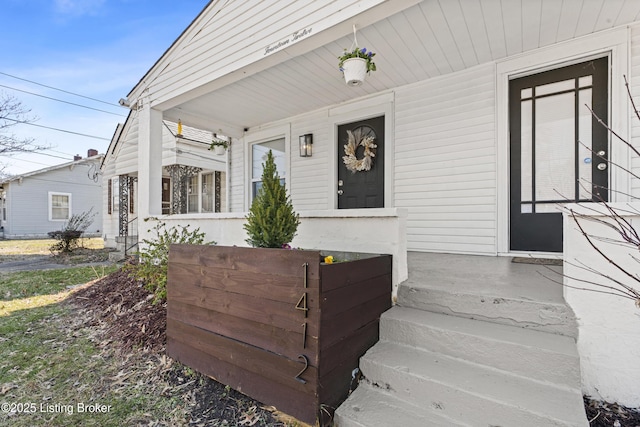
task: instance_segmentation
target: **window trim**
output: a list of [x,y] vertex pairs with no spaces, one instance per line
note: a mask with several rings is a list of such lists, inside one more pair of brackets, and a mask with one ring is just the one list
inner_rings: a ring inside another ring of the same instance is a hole
[[[215,171],[201,171],[199,175],[199,190],[200,192],[199,197],[200,213],[215,213],[215,200],[216,196],[215,189]],[[211,176],[211,186],[210,195],[212,198],[212,208],[209,212],[204,210],[205,203],[204,202],[205,193],[203,188],[205,181],[204,177],[209,175]]]
[[[196,175],[192,176],[188,178],[187,185],[187,191],[186,212],[187,214],[198,213],[202,213],[201,206],[202,205],[200,188],[201,182],[201,176],[202,172],[200,172]],[[189,190],[191,183],[195,178],[195,184],[192,186],[195,190],[196,194],[195,194],[197,202],[196,211],[190,211],[189,209],[190,203],[190,199],[192,195]]]
[[288,194],[291,194],[291,176],[290,165],[291,161],[290,157],[291,129],[290,125],[287,124],[263,130],[246,136],[244,145],[245,151],[244,161],[245,165],[245,176],[244,185],[245,195],[244,199],[245,205],[245,211],[248,210],[252,202],[252,157],[253,145],[284,138],[285,142],[285,186]]
[[[49,221],[56,222],[63,222],[67,221],[71,218],[72,214],[72,193],[57,192],[49,191],[48,194],[48,211]],[[53,196],[68,196],[68,214],[67,218],[63,219],[53,219]]]

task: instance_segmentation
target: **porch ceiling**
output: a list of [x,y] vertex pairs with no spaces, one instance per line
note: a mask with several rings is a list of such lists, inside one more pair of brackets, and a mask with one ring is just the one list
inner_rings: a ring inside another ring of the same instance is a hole
[[232,136],[240,135],[242,130],[389,89],[442,75],[600,31],[640,20],[640,1],[636,0],[425,0],[421,3],[357,31],[358,44],[377,53],[375,60],[378,70],[370,75],[361,87],[347,87],[337,67],[337,56],[352,44],[352,37],[343,37],[300,56],[293,57],[275,66],[165,111],[165,117],[214,131],[220,131]]

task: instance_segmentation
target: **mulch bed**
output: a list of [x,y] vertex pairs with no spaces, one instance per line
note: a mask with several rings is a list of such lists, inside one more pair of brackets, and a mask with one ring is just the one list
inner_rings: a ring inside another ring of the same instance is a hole
[[[584,399],[586,412],[591,427],[640,427],[640,411],[636,409],[630,409],[614,403],[610,403],[592,400],[586,397]],[[617,420],[619,424],[615,424]]]
[[[153,295],[137,280],[129,275],[126,271],[120,270],[76,291],[71,298],[72,303],[78,306],[91,318],[89,326],[97,326],[102,332],[110,347],[124,357],[132,353],[164,354],[166,342],[166,303],[153,304]],[[190,402],[189,426],[277,426],[282,427],[287,425],[272,407],[268,407],[208,377],[195,373],[179,363],[173,363],[172,368],[165,372],[164,380],[175,388],[164,393],[170,395],[178,390],[185,400]]]

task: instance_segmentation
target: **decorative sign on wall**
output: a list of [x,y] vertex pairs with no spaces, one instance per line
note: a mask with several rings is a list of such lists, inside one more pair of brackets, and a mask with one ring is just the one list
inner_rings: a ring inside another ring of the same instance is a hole
[[266,46],[264,52],[263,56],[267,56],[287,47],[309,36],[312,32],[312,27],[309,27],[302,30],[295,32],[289,36],[279,41]]

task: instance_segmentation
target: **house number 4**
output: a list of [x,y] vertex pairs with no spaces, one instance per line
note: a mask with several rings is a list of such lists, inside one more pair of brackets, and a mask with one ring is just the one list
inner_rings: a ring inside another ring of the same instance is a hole
[[[295,307],[296,310],[300,310],[304,312],[305,319],[307,318],[308,310],[309,312],[308,305],[307,294],[306,290],[308,286],[307,284],[307,280],[308,262],[303,264],[304,273],[303,278],[305,291],[298,301]],[[309,363],[308,359],[304,354],[300,354],[297,359],[301,359],[304,364],[303,369],[293,378],[303,384],[308,382],[300,376],[308,369]],[[303,328],[302,339],[303,337],[302,346],[304,350],[306,347],[307,323],[306,321],[302,324]]]

